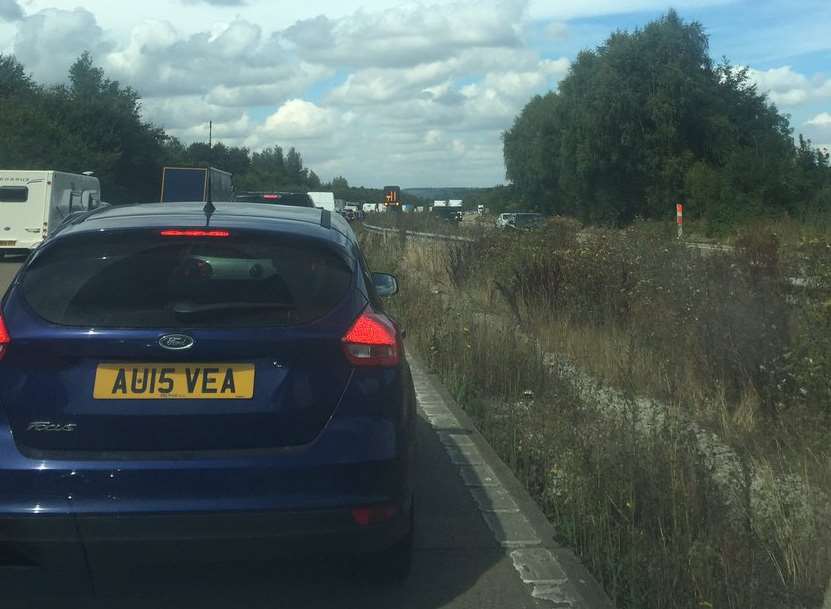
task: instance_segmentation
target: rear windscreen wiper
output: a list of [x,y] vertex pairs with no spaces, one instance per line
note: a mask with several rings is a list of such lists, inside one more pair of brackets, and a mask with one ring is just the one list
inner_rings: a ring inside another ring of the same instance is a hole
[[209,304],[198,304],[183,302],[179,302],[174,305],[173,312],[178,315],[194,315],[208,313],[232,311],[273,310],[282,310],[291,311],[296,309],[295,305],[288,303],[281,303],[277,302],[269,303],[237,302],[232,302]]

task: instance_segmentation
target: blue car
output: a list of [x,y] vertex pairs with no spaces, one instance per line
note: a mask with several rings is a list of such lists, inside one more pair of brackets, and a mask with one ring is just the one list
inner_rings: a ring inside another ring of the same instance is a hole
[[0,566],[40,566],[69,555],[91,559],[125,543],[165,560],[198,546],[199,551],[239,547],[245,556],[311,549],[357,552],[395,577],[407,575],[412,547],[415,395],[399,328],[379,299],[398,291],[395,276],[370,273],[352,230],[342,217],[320,209],[234,202],[204,208],[202,203],[154,204],[110,207],[74,216],[41,245],[20,270],[3,299],[0,320]]

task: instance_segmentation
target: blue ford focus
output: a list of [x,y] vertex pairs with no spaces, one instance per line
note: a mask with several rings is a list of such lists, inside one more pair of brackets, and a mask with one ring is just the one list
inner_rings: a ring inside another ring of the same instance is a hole
[[65,550],[85,557],[126,542],[167,557],[194,544],[205,549],[238,543],[246,554],[301,548],[365,552],[396,576],[407,575],[412,547],[415,396],[398,326],[385,312],[381,298],[398,291],[394,276],[370,273],[350,226],[339,216],[320,209],[220,202],[214,209],[187,203],[106,208],[72,217],[33,254],[19,272],[2,301],[0,333],[0,564],[45,565]]

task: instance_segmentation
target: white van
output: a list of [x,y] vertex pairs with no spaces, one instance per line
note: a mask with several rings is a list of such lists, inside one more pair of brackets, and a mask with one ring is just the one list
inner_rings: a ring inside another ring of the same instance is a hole
[[333,213],[337,212],[343,209],[344,201],[340,200],[341,199],[336,200],[333,192],[310,192],[306,193],[311,197],[315,207],[328,210]]
[[89,176],[53,171],[0,170],[0,255],[7,253],[27,253],[36,247],[45,239],[50,226],[54,228],[71,213],[94,209],[100,205],[101,199],[99,179]]

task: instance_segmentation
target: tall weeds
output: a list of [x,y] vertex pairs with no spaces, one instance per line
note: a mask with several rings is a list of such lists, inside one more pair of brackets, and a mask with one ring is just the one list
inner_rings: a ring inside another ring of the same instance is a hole
[[[641,224],[624,231],[584,231],[572,221],[556,220],[540,233],[487,235],[473,248],[361,235],[373,268],[399,273],[403,291],[390,307],[408,330],[410,343],[442,378],[549,515],[562,541],[576,550],[620,606],[635,609],[713,607],[748,608],[819,607],[831,573],[831,449],[829,445],[831,357],[831,246],[820,238],[783,247],[781,238],[761,230],[738,237],[735,252],[704,253],[681,246],[665,228]],[[579,397],[571,380],[552,373],[544,353],[561,353],[593,376],[616,387],[633,402],[612,411]],[[715,481],[712,462],[703,456],[690,422],[715,432],[740,460],[730,500]],[[645,422],[634,401],[639,394],[662,399],[667,409]],[[810,278],[810,284],[794,287],[796,275]]]

